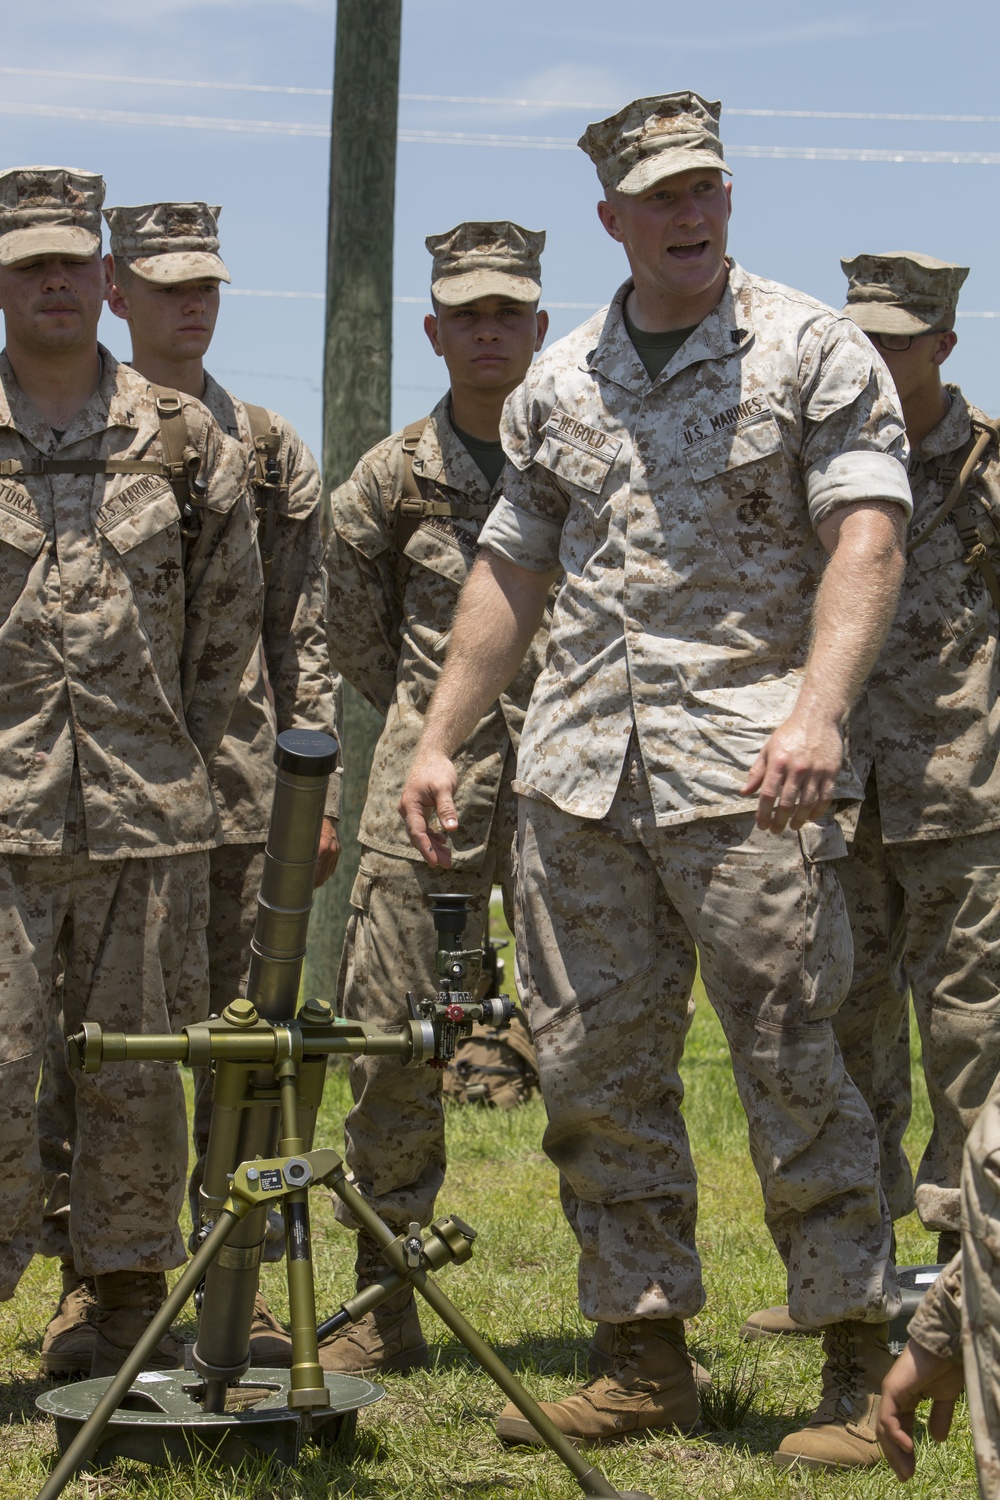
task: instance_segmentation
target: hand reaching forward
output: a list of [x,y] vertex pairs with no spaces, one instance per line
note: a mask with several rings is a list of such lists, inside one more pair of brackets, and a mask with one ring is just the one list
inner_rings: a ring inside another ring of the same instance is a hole
[[[454,797],[458,779],[454,764],[442,751],[418,750],[397,807],[405,822],[410,841],[431,867],[450,868],[452,861],[451,851],[447,836],[457,830],[459,823]],[[430,821],[435,815],[440,828],[433,827]]]

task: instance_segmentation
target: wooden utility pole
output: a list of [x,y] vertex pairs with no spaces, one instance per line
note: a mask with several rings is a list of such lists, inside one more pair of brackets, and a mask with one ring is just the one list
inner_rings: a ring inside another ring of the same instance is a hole
[[[323,433],[323,477],[326,496],[348,477],[358,458],[390,432],[391,404],[392,269],[396,149],[402,0],[338,0],[336,30],[330,165]],[[372,755],[383,722],[359,694],[346,684],[343,727],[345,773],[340,831],[342,850],[336,873],[319,893],[311,921],[305,973],[305,992],[333,997],[352,887],[359,861],[357,837]]]

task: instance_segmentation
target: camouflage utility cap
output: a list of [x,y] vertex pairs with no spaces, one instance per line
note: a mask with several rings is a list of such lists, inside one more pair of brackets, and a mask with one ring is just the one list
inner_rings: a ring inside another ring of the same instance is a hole
[[631,195],[640,194],[662,179],[692,169],[709,168],[729,173],[719,135],[720,102],[710,103],[694,92],[685,91],[635,100],[606,120],[590,125],[577,143],[595,163],[602,186]]
[[105,192],[104,179],[98,174],[62,167],[35,166],[10,169],[0,173],[0,264],[8,265],[40,255],[60,254],[90,257],[101,248],[101,208]]
[[954,319],[960,290],[968,274],[968,268],[945,262],[917,252],[889,252],[881,254],[863,254],[840,261],[849,283],[845,312],[866,334],[913,335],[933,329],[939,325],[950,326]]
[[510,221],[463,222],[447,233],[426,237],[426,247],[433,257],[431,292],[436,301],[447,306],[456,306],[487,295],[504,296],[516,301],[536,303],[541,295],[540,256],[545,244],[545,232],[532,232]]
[[106,209],[105,215],[111,231],[111,252],[117,262],[127,263],[130,270],[143,279],[161,285],[174,285],[185,281],[207,278],[230,282],[231,278],[219,254],[218,219],[221,209],[201,202],[168,203]]

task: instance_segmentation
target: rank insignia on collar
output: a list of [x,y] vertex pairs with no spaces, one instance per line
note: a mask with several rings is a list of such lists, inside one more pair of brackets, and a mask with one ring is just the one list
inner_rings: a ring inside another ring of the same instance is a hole
[[747,336],[747,330],[740,328],[730,330],[730,340],[735,345],[740,344]]

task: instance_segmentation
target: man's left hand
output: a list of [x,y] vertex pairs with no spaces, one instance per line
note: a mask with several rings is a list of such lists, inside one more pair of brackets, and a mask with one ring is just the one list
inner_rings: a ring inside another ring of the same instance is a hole
[[937,1442],[944,1442],[950,1429],[955,1403],[964,1388],[964,1375],[961,1366],[930,1352],[911,1339],[885,1378],[876,1426],[876,1434],[882,1453],[899,1479],[906,1481],[915,1473],[915,1455],[913,1433],[916,1408],[922,1400],[931,1399],[932,1405],[927,1425],[928,1434]]
[[320,888],[334,872],[339,858],[340,844],[337,825],[331,818],[324,816],[320,838],[314,878],[314,888]]
[[791,716],[771,734],[750,770],[747,780],[740,790],[741,795],[749,796],[759,792],[756,826],[779,834],[789,825],[797,831],[807,822],[821,817],[829,808],[835,783],[844,759],[843,737],[839,724],[821,711],[810,709],[799,701]]

